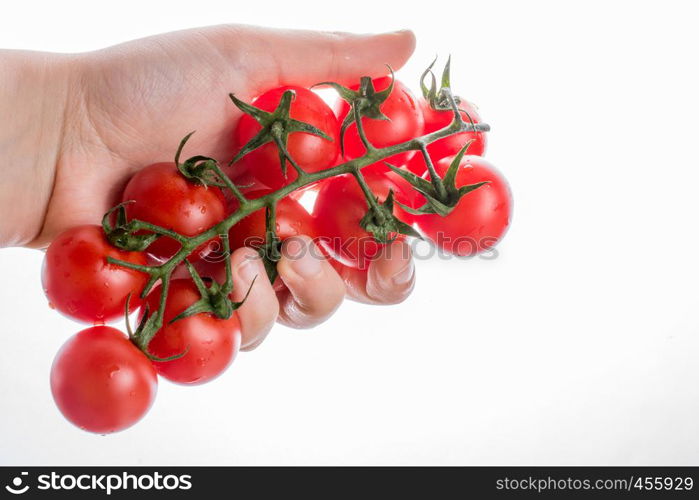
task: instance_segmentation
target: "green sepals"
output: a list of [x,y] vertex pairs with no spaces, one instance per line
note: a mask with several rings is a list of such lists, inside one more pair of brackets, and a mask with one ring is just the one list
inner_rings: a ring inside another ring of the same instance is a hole
[[449,56],[446,64],[443,70],[441,81],[441,89],[439,90],[446,88],[451,88],[450,79],[450,68],[451,56]]
[[423,193],[428,192],[428,194],[433,187],[431,182],[419,176],[408,170],[402,169],[397,167],[393,165],[388,162],[384,161],[383,163],[396,174],[402,177],[420,192]]
[[387,116],[383,114],[380,108],[392,92],[395,79],[394,73],[391,67],[387,66],[390,72],[391,78],[391,82],[387,88],[379,92],[376,91],[371,78],[366,76],[362,77],[360,81],[359,89],[355,91],[334,82],[322,82],[313,86],[319,86],[326,85],[332,87],[338,92],[339,96],[349,104],[351,109],[343,121],[341,128],[340,141],[341,151],[344,156],[344,136],[347,128],[359,118],[364,117],[377,120],[390,120]]
[[441,194],[436,181],[430,182],[409,171],[397,168],[389,163],[384,162],[391,170],[402,177],[424,196],[426,202],[423,206],[416,209],[397,202],[403,210],[414,215],[431,214],[437,214],[441,216],[449,215],[464,196],[488,183],[488,181],[457,187],[456,178],[462,159],[472,141],[468,141],[465,145],[453,159],[443,178],[439,180],[443,187],[443,194]]
[[234,164],[247,154],[268,143],[273,142],[277,145],[282,173],[286,176],[287,166],[287,160],[298,171],[302,170],[290,155],[287,149],[288,138],[291,133],[300,132],[311,134],[329,141],[333,140],[326,133],[310,124],[296,120],[290,117],[290,107],[296,94],[293,90],[287,90],[283,94],[276,109],[270,113],[240,100],[233,93],[229,94],[230,99],[242,112],[251,116],[260,124],[261,129],[249,142],[245,144],[235,157],[230,161],[229,165]]
[[394,207],[394,193],[391,189],[386,199],[383,203],[378,203],[378,198],[376,208],[370,208],[360,222],[360,226],[368,232],[380,243],[389,243],[395,240],[397,233],[416,237],[422,239],[422,237],[413,227],[397,218],[393,213]]
[[[449,56],[442,73],[439,89],[437,86],[436,78],[432,70],[437,58],[435,58],[421,76],[420,83],[423,96],[428,102],[432,109],[440,111],[454,111],[451,97],[452,93],[450,81],[450,70],[451,56]],[[468,113],[461,108],[460,111],[466,114],[469,121],[473,127],[474,122]],[[425,79],[429,74],[431,78],[430,87],[425,84]],[[456,105],[460,104],[460,98],[454,95],[453,100]]]
[[[420,85],[423,96],[430,104],[436,99],[437,92],[437,88],[436,79],[432,69],[437,60],[437,55],[435,58],[421,76],[420,81]],[[431,84],[429,89],[425,83],[425,78],[429,75],[431,78]]]
[[227,186],[220,178],[217,172],[219,171],[217,160],[203,155],[196,155],[187,159],[181,163],[180,158],[183,148],[187,142],[196,131],[192,131],[183,138],[178,147],[175,157],[175,163],[179,171],[182,175],[193,183],[208,186],[214,186],[223,188]]
[[[125,205],[133,201],[126,201],[112,208],[103,216],[102,223],[102,227],[106,237],[111,244],[120,249],[128,251],[145,251],[160,235],[152,233],[146,234],[138,234],[133,222],[128,222],[126,214]],[[116,219],[114,227],[111,223],[112,216],[116,211]]]
[[207,285],[196,270],[186,258],[184,262],[200,294],[200,299],[182,312],[172,319],[170,323],[202,313],[209,313],[221,319],[227,319],[231,317],[233,312],[243,305],[249,294],[255,280],[251,284],[243,300],[239,302],[232,301],[223,286],[214,280],[207,280],[211,284]]

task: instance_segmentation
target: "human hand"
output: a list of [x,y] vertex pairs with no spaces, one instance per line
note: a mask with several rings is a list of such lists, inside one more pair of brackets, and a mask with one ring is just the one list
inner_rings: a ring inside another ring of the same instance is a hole
[[[310,85],[327,79],[349,84],[363,75],[378,76],[385,73],[385,63],[399,69],[411,54],[415,42],[412,33],[406,31],[373,36],[268,29],[229,25],[159,35],[86,54],[64,56],[10,51],[0,52],[1,85],[0,102],[11,118],[0,125],[0,148],[7,160],[0,179],[0,209],[14,213],[0,226],[0,246],[17,245],[43,248],[60,232],[75,225],[96,223],[107,210],[118,202],[119,194],[133,173],[151,162],[171,160],[174,148],[188,131],[197,129],[187,148],[222,160],[232,157],[232,130],[241,113],[226,102],[230,90],[248,101],[262,90],[288,83]],[[350,297],[367,302],[391,303],[403,300],[411,290],[414,278],[409,249],[397,241],[392,246],[403,249],[373,261],[368,271],[335,270],[329,262],[312,256],[318,252],[302,252],[292,246],[313,244],[302,238],[286,243],[286,254],[279,263],[279,274],[286,287],[278,294],[266,280],[257,280],[247,303],[240,308],[244,349],[258,345],[276,319],[295,327],[310,327],[324,320],[339,306],[347,289]],[[241,296],[255,275],[264,275],[264,269],[252,250],[242,249],[232,254],[236,293]]]

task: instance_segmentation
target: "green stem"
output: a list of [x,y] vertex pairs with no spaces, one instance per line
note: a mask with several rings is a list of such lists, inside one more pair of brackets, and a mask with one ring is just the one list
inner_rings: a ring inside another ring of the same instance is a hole
[[266,248],[268,253],[267,258],[271,261],[275,262],[280,259],[276,247],[278,240],[276,228],[277,200],[271,199],[266,208],[266,229],[265,234]]
[[325,179],[345,174],[351,174],[377,162],[400,153],[411,151],[421,151],[424,146],[455,133],[466,131],[489,131],[489,126],[480,123],[470,124],[461,120],[461,124],[454,121],[451,125],[422,137],[391,146],[373,149],[363,156],[338,165],[334,167],[316,172],[308,173],[302,178],[297,179],[276,191],[252,200],[248,200],[224,220],[195,236],[188,238],[184,237],[181,249],[168,261],[151,269],[160,269],[165,272],[173,269],[189,255],[194,249],[218,235],[227,233],[229,229],[245,217],[256,211],[267,207],[273,201],[277,201],[287,196],[300,188]]
[[367,184],[365,179],[363,175],[359,169],[352,172],[363,192],[369,207],[374,213],[379,220],[378,222],[382,223],[384,222],[384,218],[379,206],[375,194],[371,190]]
[[356,103],[352,105],[352,109],[354,116],[355,121],[358,134],[367,152],[367,153],[375,150],[376,148],[371,143],[366,136],[362,121],[361,115],[357,106]]
[[229,235],[227,233],[220,236],[223,243],[223,253],[225,260],[225,267],[226,277],[225,282],[223,286],[223,292],[227,295],[231,293],[233,289],[232,270],[231,258],[230,257],[231,255]]
[[241,205],[246,204],[247,200],[243,194],[239,189],[221,169],[216,162],[210,167],[237,199]]
[[152,339],[157,332],[162,326],[163,321],[164,317],[164,312],[166,305],[171,277],[171,272],[169,274],[161,278],[161,283],[160,298],[159,307],[157,313],[157,322],[158,328],[149,333],[149,334],[141,340],[145,343],[146,349]]
[[440,197],[442,198],[446,196],[446,189],[442,180],[437,173],[431,158],[429,154],[425,145],[422,145],[420,150],[422,154],[428,170],[429,172],[431,181],[437,192]]
[[295,161],[288,151],[282,140],[279,136],[275,134],[274,137],[274,141],[278,148],[283,154],[285,158],[293,167],[296,171],[299,178],[303,178],[306,174],[305,170]]
[[187,241],[187,237],[183,236],[176,232],[144,221],[139,220],[135,220],[132,222],[133,226],[133,231],[146,230],[160,235],[169,237],[181,243],[185,243]]

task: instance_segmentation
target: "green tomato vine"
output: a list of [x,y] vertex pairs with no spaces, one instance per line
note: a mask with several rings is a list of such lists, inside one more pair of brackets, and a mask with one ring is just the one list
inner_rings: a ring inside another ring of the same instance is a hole
[[[354,122],[367,152],[362,156],[319,172],[308,172],[291,157],[286,147],[290,133],[303,132],[331,140],[325,133],[309,124],[290,118],[289,112],[294,96],[293,90],[285,91],[276,109],[270,113],[240,100],[232,94],[228,95],[238,109],[256,119],[261,126],[261,131],[245,145],[229,164],[233,165],[246,154],[270,142],[278,147],[281,172],[286,173],[288,163],[296,170],[297,176],[295,180],[277,190],[255,199],[248,199],[223,171],[217,159],[199,155],[180,161],[181,154],[193,131],[186,135],[179,144],[174,161],[181,174],[191,182],[228,190],[238,201],[238,208],[221,222],[194,236],[188,237],[162,227],[139,220],[127,220],[124,202],[105,213],[102,223],[106,236],[113,245],[124,250],[143,251],[159,237],[170,237],[182,246],[171,258],[159,265],[139,265],[111,258],[110,263],[147,273],[149,280],[140,295],[143,299],[159,281],[161,285],[159,308],[155,311],[146,310],[135,332],[130,325],[128,300],[125,313],[128,333],[132,342],[153,360],[164,361],[181,357],[184,353],[165,359],[156,358],[148,350],[148,345],[163,324],[163,317],[172,275],[178,265],[185,264],[201,296],[200,300],[179,315],[173,321],[201,313],[209,313],[223,319],[229,318],[245,301],[233,302],[230,298],[233,286],[230,258],[225,258],[226,280],[222,283],[205,283],[187,258],[203,244],[217,238],[221,238],[223,255],[230,256],[228,232],[240,220],[258,210],[264,209],[266,214],[265,245],[260,249],[270,281],[275,281],[277,261],[281,258],[280,241],[276,233],[276,211],[278,202],[291,193],[319,181],[344,174],[352,175],[363,191],[367,204],[367,212],[360,225],[380,243],[388,243],[393,233],[421,236],[409,225],[398,219],[393,212],[393,192],[381,204],[364,179],[361,169],[400,153],[416,151],[423,155],[430,177],[429,181],[386,163],[389,168],[408,181],[428,202],[420,209],[400,205],[413,214],[436,213],[443,216],[448,214],[462,196],[480,187],[483,183],[456,188],[454,181],[459,162],[467,148],[466,143],[443,178],[438,175],[426,148],[428,144],[448,136],[467,131],[490,131],[489,125],[464,119],[449,85],[449,62],[445,68],[439,90],[431,70],[434,61],[421,77],[422,92],[434,108],[453,111],[452,123],[442,129],[393,146],[377,148],[367,139],[361,119],[386,119],[380,108],[393,88],[393,73],[391,69],[391,86],[377,93],[370,77],[362,77],[358,91],[354,91],[333,82],[324,82],[317,85],[332,86],[352,108],[341,127],[341,141],[348,126]],[[428,74],[432,74],[432,86],[429,90],[423,81]]]

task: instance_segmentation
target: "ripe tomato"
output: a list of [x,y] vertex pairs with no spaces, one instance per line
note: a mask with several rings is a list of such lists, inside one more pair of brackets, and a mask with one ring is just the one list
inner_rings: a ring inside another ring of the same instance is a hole
[[[286,197],[277,202],[276,227],[277,235],[281,241],[295,236],[306,235],[315,238],[316,233],[314,219],[299,202],[290,197]],[[259,248],[265,243],[266,223],[266,214],[265,209],[260,209],[244,218],[232,227],[228,234],[232,250],[245,246]],[[269,194],[269,189],[245,193],[250,200]]]
[[[332,257],[349,267],[366,269],[371,260],[378,254],[382,246],[372,235],[360,226],[360,222],[368,210],[367,201],[357,181],[350,174],[327,179],[322,183],[314,209],[320,244]],[[385,173],[374,173],[364,176],[368,186],[381,202],[385,201],[390,190],[398,193],[400,186]],[[405,235],[396,235],[402,239]]]
[[[293,90],[296,94],[291,104],[289,115],[293,119],[310,124],[327,134],[332,140],[303,132],[293,132],[288,136],[287,150],[296,163],[308,172],[316,172],[333,166],[339,154],[339,123],[331,108],[315,93],[305,88],[296,86],[283,86],[266,92],[255,99],[252,103],[257,108],[270,112],[275,111],[285,90]],[[273,143],[268,143],[249,153],[231,167],[231,177],[237,184],[244,185],[255,182],[263,186],[275,190],[295,180],[298,174],[287,160],[286,178],[282,173],[277,146]],[[242,115],[234,131],[234,144],[237,152],[262,129],[260,125],[251,115]]]
[[[485,132],[461,132],[441,139],[428,145],[427,150],[433,162],[437,162],[443,158],[456,155],[468,141],[473,140],[466,152],[470,155],[484,156],[487,144],[487,136]],[[449,125],[453,118],[453,113],[449,111],[439,111],[432,108],[427,100],[420,99],[420,107],[425,121],[424,133],[428,134],[441,129]],[[459,108],[465,111],[460,114],[465,122],[469,123],[469,116],[474,123],[481,123],[481,118],[474,105],[462,99],[459,104]],[[418,153],[406,164],[407,168],[418,175],[423,175],[427,170],[422,153]]]
[[51,369],[50,384],[54,399],[59,409],[66,419],[83,430],[103,434],[117,432],[133,425],[145,415],[154,401],[157,391],[157,374],[148,358],[119,330],[104,326],[95,326],[82,331],[69,339],[58,352]]
[[[392,91],[388,98],[381,104],[380,109],[390,120],[377,120],[364,117],[362,121],[367,139],[376,147],[380,148],[395,145],[412,139],[422,134],[424,126],[422,114],[413,95],[406,86],[396,80]],[[366,151],[357,131],[356,123],[352,123],[347,129],[344,138],[345,155],[348,160],[362,156]],[[415,154],[414,150],[389,157],[385,161],[397,166],[403,165]],[[388,88],[392,77],[387,76],[372,80],[376,91],[380,91]],[[340,100],[337,106],[340,124],[351,109],[346,101]],[[389,170],[382,162],[378,162],[362,170],[368,173],[371,171],[382,172]],[[358,91],[359,85],[355,85],[350,89]]]
[[[220,319],[209,313],[201,313],[170,323],[174,318],[200,299],[200,295],[192,279],[173,279],[170,284],[167,302],[164,313],[163,326],[156,334],[150,343],[148,349],[151,354],[160,358],[165,358],[186,352],[183,356],[175,360],[153,363],[159,374],[170,381],[189,385],[202,384],[216,378],[231,364],[240,347],[241,339],[241,326],[236,312],[228,320]],[[161,287],[157,286],[147,297],[145,302],[152,312],[158,310]]]
[[[456,178],[456,186],[459,187],[484,181],[490,182],[463,196],[452,212],[445,217],[433,214],[415,216],[416,223],[420,230],[441,248],[449,253],[461,256],[474,255],[494,246],[504,235],[509,225],[512,208],[512,198],[507,182],[494,166],[479,156],[463,156]],[[438,174],[443,177],[453,158],[448,157],[439,161],[435,166]]]
[[146,257],[143,253],[123,251],[112,246],[106,238],[101,227],[94,225],[86,225],[72,228],[60,234],[50,245],[45,255],[42,273],[42,284],[50,304],[63,314],[74,319],[90,323],[102,323],[114,320],[123,315],[127,296],[132,293],[131,305],[134,309],[140,306],[139,294],[147,282],[148,276],[144,273],[108,263],[106,259],[110,257],[135,264],[146,265]]
[[[123,201],[134,201],[126,205],[127,216],[131,219],[139,219],[174,231],[185,236],[194,236],[223,220],[226,214],[226,203],[224,195],[219,188],[194,184],[181,175],[174,163],[158,163],[149,166],[136,173],[128,183],[123,194]],[[172,238],[161,237],[148,247],[147,252],[159,260],[165,260],[173,256],[180,248],[180,244]],[[194,251],[190,257],[191,262],[197,260],[208,253],[211,242],[206,242]]]

